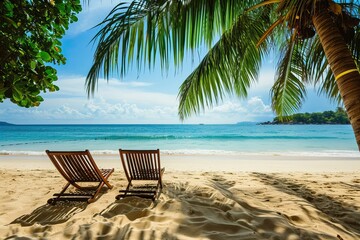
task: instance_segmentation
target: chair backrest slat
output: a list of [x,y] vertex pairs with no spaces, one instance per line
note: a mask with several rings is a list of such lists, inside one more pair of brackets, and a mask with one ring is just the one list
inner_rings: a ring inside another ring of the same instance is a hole
[[57,157],[62,160],[62,164],[60,164],[60,165],[64,171],[68,174],[71,179],[76,179],[78,178],[76,172],[76,163],[73,159],[72,156],[63,155],[54,156],[57,158]]
[[65,152],[61,151],[46,151],[49,157],[55,166],[58,170],[64,177],[66,179],[70,182],[92,181],[96,182],[97,181],[101,181],[102,177],[101,173],[94,161],[89,151],[88,150],[84,151]]
[[127,162],[129,166],[129,172],[131,176],[131,178],[134,178],[133,173],[135,173],[136,172],[135,159],[133,155],[134,154],[127,154],[126,156]]
[[125,173],[129,181],[134,180],[158,180],[160,176],[161,167],[160,166],[160,153],[159,149],[155,150],[124,150],[120,149],[120,154]]
[[[150,154],[146,154],[144,157],[144,167],[147,169],[152,169],[152,160],[151,162],[152,158],[148,155]],[[146,176],[147,178],[151,178],[152,177],[151,175],[151,171],[147,171]]]

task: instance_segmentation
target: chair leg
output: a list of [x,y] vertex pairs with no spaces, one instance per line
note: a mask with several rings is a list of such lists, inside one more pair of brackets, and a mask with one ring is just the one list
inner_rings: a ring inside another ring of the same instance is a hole
[[[113,187],[108,181],[106,177],[104,180],[104,184],[106,184],[109,189],[112,189]],[[109,176],[110,176],[110,175],[109,174]]]
[[[117,195],[115,198],[118,200],[123,196],[124,198],[126,196],[129,191],[129,190],[132,185],[131,181],[129,181],[129,182],[124,193],[122,194]],[[122,190],[118,191],[121,192],[122,192]]]
[[52,198],[47,201],[49,204],[54,205],[55,205],[56,201],[61,197],[70,185],[72,183],[68,182],[64,187],[60,193],[56,194],[53,195],[56,196],[54,195],[58,196],[56,198]]
[[111,170],[111,171],[104,175],[103,181],[107,186],[110,190],[111,189],[114,187],[108,182],[108,179],[110,176],[114,171],[114,169]]
[[87,188],[85,187],[83,187],[79,185],[74,182],[69,184],[73,185],[75,188],[76,188],[80,190],[83,190]]
[[126,191],[124,195],[126,195],[127,194],[129,190],[132,185],[131,181],[130,181],[127,186]]
[[109,189],[112,189],[113,187],[107,180],[108,177],[112,174],[114,170],[112,168],[112,171],[105,176],[102,182],[101,181],[96,189],[96,191],[92,198],[91,197],[88,201],[88,203],[91,203],[95,201],[97,196],[100,192],[100,191],[104,185],[105,183]]
[[94,193],[92,197],[87,200],[88,203],[91,203],[95,201],[97,196],[100,192],[100,191],[104,185],[104,182],[100,182],[97,188],[96,187],[96,192]]

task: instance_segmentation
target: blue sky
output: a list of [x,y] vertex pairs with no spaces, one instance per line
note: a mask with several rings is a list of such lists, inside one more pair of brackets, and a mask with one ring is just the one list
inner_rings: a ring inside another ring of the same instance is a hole
[[[177,96],[179,87],[182,82],[195,67],[200,59],[189,59],[176,73],[172,68],[166,73],[157,68],[152,71],[146,71],[138,72],[136,68],[132,69],[121,81],[117,79],[110,79],[108,83],[105,79],[99,79],[99,86],[94,98],[88,98],[84,86],[86,76],[92,62],[93,53],[95,48],[90,42],[96,31],[91,28],[103,19],[117,2],[110,0],[90,1],[90,4],[83,7],[83,11],[78,15],[79,21],[71,25],[62,41],[63,53],[67,59],[66,65],[57,66],[59,80],[55,83],[60,87],[60,91],[53,93],[46,93],[42,95],[45,100],[39,107],[26,109],[19,107],[7,100],[0,104],[0,121],[22,124],[82,124],[117,123],[121,124],[160,123],[181,123],[177,114],[178,101]],[[243,100],[230,96],[218,105],[210,109],[206,109],[203,113],[186,119],[183,123],[235,123],[243,121],[265,121],[272,120],[274,115],[271,109],[271,102],[269,96],[269,92],[274,80],[274,65],[271,58],[264,65],[260,74],[258,83],[252,87],[247,99]],[[307,99],[300,112],[312,112],[328,110],[335,110],[336,106],[324,97],[319,97],[314,89],[309,88]]]

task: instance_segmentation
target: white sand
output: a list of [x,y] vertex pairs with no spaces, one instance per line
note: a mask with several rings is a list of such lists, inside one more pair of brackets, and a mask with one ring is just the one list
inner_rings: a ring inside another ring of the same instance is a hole
[[46,201],[66,183],[45,156],[21,156],[1,155],[0,160],[1,197],[0,202],[0,239],[286,239],[290,240],[295,239],[360,239],[360,159],[343,158],[266,156],[176,155],[162,155],[162,164],[166,169],[164,176],[164,188],[159,199],[154,202],[136,197],[119,200],[114,200],[119,190],[124,188],[127,184],[118,156],[114,155],[93,155],[99,167],[115,167],[115,172],[109,179],[114,188],[104,192],[96,202],[91,204],[79,203],[58,204],[54,206],[47,205]]

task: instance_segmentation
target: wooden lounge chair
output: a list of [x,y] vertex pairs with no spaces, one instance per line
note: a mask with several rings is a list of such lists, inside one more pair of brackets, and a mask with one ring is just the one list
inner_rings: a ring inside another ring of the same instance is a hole
[[[114,168],[110,169],[99,169],[96,164],[89,151],[90,150],[80,151],[74,151],[70,152],[64,151],[52,151],[46,150],[46,152],[52,162],[60,173],[68,182],[64,187],[60,193],[53,194],[57,197],[48,200],[48,204],[54,204],[58,201],[63,200],[67,200],[80,201],[84,200],[90,203],[95,201],[105,183],[110,190],[113,186],[108,183],[109,176],[114,172]],[[74,193],[66,193],[67,188],[71,185],[77,189]],[[79,183],[83,183],[81,185],[92,183],[98,183],[98,186],[80,186]]]
[[[163,186],[162,183],[162,176],[166,168],[161,168],[160,161],[160,153],[159,149],[155,150],[125,150],[119,149],[120,155],[121,160],[128,183],[126,190],[120,190],[120,194],[116,196],[116,199],[119,199],[130,196],[135,196],[147,198],[150,198],[154,200],[158,197]],[[132,185],[134,180],[136,180],[146,183],[136,187]],[[152,185],[148,184],[148,183],[152,182]]]

